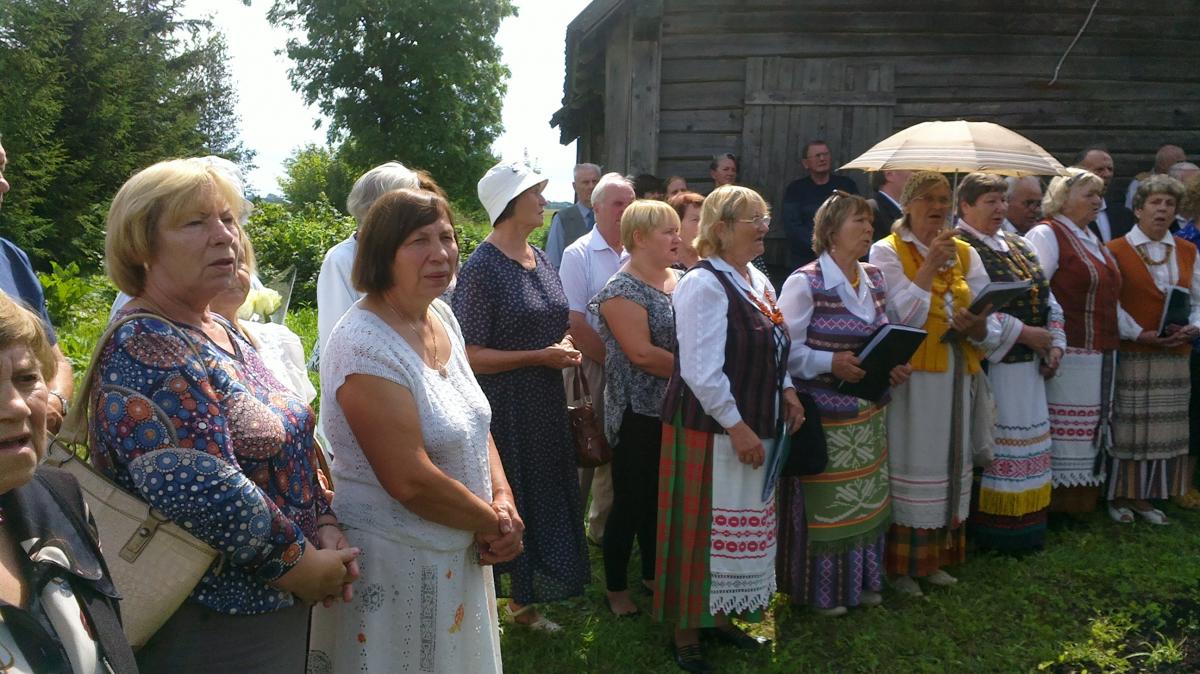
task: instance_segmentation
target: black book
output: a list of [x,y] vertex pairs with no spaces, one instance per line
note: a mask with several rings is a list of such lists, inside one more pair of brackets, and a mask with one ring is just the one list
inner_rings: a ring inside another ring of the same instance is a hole
[[[1029,279],[1018,281],[1002,281],[989,283],[970,305],[969,311],[974,314],[985,316],[1000,310],[1015,299],[1028,292],[1032,284]],[[951,327],[943,336],[941,341],[946,342],[958,336],[958,332]]]
[[1187,326],[1190,322],[1190,291],[1179,287],[1172,287],[1164,302],[1163,311],[1160,319],[1158,333],[1160,337],[1166,337],[1168,326]]
[[909,362],[912,356],[927,336],[927,331],[900,324],[885,324],[875,331],[870,340],[854,354],[860,361],[859,367],[867,372],[861,381],[854,383],[839,381],[837,388],[838,392],[874,402],[879,401],[890,386],[890,373],[895,367]]

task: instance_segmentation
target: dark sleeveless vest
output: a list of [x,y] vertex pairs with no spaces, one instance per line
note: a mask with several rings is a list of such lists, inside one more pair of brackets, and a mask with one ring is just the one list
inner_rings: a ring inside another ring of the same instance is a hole
[[[1003,313],[1011,315],[1025,324],[1034,327],[1044,327],[1048,324],[1050,284],[1031,245],[1022,237],[1006,232],[999,232],[1009,247],[1008,253],[997,252],[985,242],[960,228],[961,238],[976,249],[992,282],[1027,280],[1026,276],[1018,271],[1024,267],[1032,271],[1032,286],[1030,292],[1014,300],[1004,307]],[[1002,363],[1031,362],[1035,357],[1035,352],[1026,345],[1016,343],[1003,358]],[[1037,301],[1036,310],[1034,306],[1035,290]]]
[[[837,290],[825,288],[823,274],[818,260],[808,264],[793,273],[803,274],[808,281],[813,300],[813,314],[807,330],[805,345],[813,350],[830,352],[855,351],[862,347],[879,327],[887,323],[885,282],[882,272],[874,265],[864,264],[871,285],[871,295],[877,314],[870,324],[851,313],[845,306]],[[809,393],[820,408],[822,419],[852,419],[857,416],[859,400],[854,396],[837,393],[838,379],[829,372],[810,380],[794,380],[797,389]],[[881,407],[888,402],[889,396],[877,403]]]
[[[718,271],[705,259],[686,273],[711,273],[720,281],[728,300],[726,341],[723,371],[729,380],[732,394],[743,420],[759,437],[772,438],[776,433],[776,405],[790,347],[785,325],[777,327],[762,312],[744,297],[742,291],[722,272]],[[707,414],[680,374],[678,356],[664,398],[662,417],[664,421],[673,420],[677,412],[681,413],[683,427],[697,431],[724,434],[727,430]]]

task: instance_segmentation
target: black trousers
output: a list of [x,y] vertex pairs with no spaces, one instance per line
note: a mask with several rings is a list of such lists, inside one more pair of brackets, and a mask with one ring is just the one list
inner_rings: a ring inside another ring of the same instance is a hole
[[627,570],[635,537],[640,548],[642,579],[654,580],[659,463],[662,429],[660,418],[637,414],[628,408],[624,412],[612,463],[613,503],[603,539],[603,557],[607,589],[613,592],[627,590]]

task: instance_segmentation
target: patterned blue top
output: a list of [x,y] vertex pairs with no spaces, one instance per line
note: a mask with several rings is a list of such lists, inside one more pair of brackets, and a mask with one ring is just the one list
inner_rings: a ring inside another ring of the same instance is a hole
[[318,482],[313,410],[270,374],[251,345],[221,319],[217,319],[229,333],[236,352],[231,355],[193,327],[150,318],[136,318],[117,328],[100,357],[91,405],[90,436],[95,466],[122,486],[143,499],[224,555],[192,591],[191,599],[225,614],[260,614],[292,606],[293,595],[268,585],[292,568],[303,554],[307,537],[315,537],[317,517],[329,511],[330,498]]
[[[1174,234],[1177,238],[1188,241],[1200,248],[1200,229],[1197,228],[1197,223],[1196,219],[1190,219],[1184,226],[1177,230]],[[1194,352],[1200,353],[1200,337],[1192,343],[1192,348]]]

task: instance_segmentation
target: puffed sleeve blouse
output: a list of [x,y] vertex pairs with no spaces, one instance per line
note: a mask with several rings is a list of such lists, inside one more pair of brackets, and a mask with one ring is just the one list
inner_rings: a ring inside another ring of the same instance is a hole
[[96,467],[223,555],[195,587],[190,598],[209,608],[227,614],[260,614],[292,606],[293,595],[268,585],[289,571],[306,551],[306,537],[315,537],[317,517],[330,511],[329,496],[318,484],[313,410],[270,373],[249,343],[222,319],[216,318],[229,335],[235,352],[226,352],[197,328],[157,318],[139,317],[120,326],[102,350],[95,377],[89,433]]

